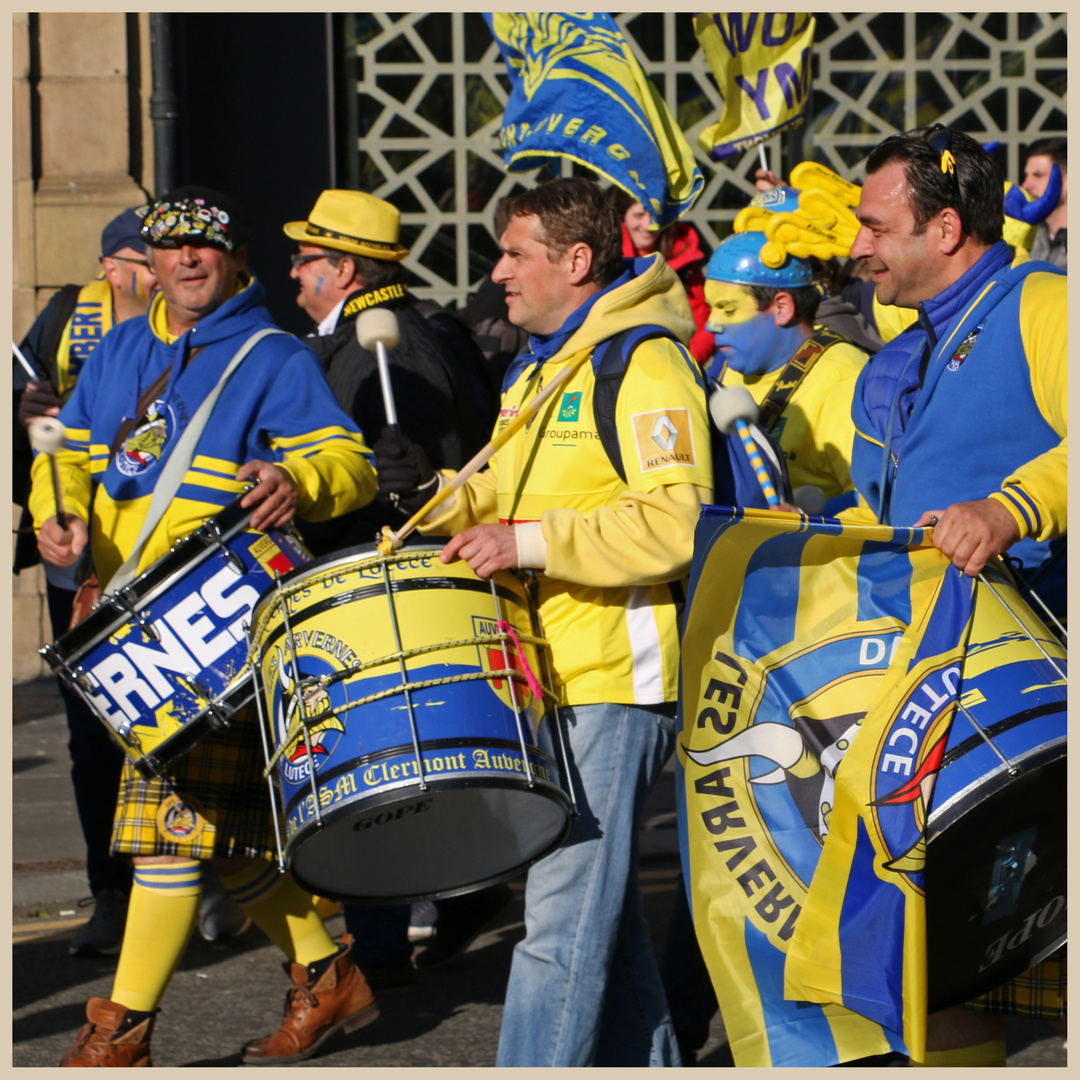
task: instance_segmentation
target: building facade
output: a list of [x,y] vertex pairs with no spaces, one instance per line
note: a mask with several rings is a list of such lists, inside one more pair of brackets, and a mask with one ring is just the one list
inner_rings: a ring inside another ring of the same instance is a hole
[[[478,12],[403,14],[112,14],[46,13],[13,15],[13,334],[19,339],[57,287],[87,280],[96,272],[99,230],[120,209],[142,202],[164,183],[201,182],[242,200],[258,224],[248,260],[267,288],[271,311],[286,329],[303,334],[310,327],[295,304],[281,223],[305,217],[323,187],[364,189],[399,206],[414,292],[446,304],[461,303],[497,261],[493,211],[500,197],[536,183],[545,173],[506,173],[497,137],[509,86],[499,51]],[[813,95],[807,124],[768,143],[770,162],[779,173],[810,157],[859,182],[862,162],[873,145],[892,132],[940,120],[990,144],[1010,179],[1019,182],[1024,150],[1037,137],[1066,134],[1067,17],[1063,14],[1023,13],[819,13],[813,57]],[[722,163],[711,162],[697,147],[698,134],[719,119],[724,105],[693,33],[691,13],[620,13],[614,16],[696,152],[707,184],[687,217],[710,247],[730,232],[733,217],[752,195],[757,150]],[[15,580],[14,625],[37,630],[19,638],[13,663],[16,680],[41,675],[35,644],[50,639],[40,574],[25,573]]]

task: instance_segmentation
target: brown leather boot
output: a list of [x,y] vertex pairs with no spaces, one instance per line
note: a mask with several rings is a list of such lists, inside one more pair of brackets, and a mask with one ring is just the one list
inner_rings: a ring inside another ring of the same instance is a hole
[[[248,1043],[243,1050],[243,1063],[250,1065],[290,1064],[306,1060],[339,1030],[350,1032],[375,1020],[380,1015],[373,993],[353,960],[350,949],[346,944],[336,956],[309,966],[285,962],[283,968],[294,984],[287,993],[284,1019],[278,1031],[268,1037]],[[325,963],[325,971],[316,973]]]
[[151,1067],[150,1050],[150,1039],[156,1015],[136,1014],[146,1016],[143,1020],[130,1026],[125,1030],[119,1030],[130,1010],[111,1000],[92,998],[87,1005],[88,1022],[80,1031],[73,1046],[59,1064],[65,1067]]

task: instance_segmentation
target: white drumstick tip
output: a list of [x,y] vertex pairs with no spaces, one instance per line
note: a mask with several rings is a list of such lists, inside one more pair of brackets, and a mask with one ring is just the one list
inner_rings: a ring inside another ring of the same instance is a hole
[[381,342],[387,349],[395,347],[400,340],[400,332],[397,317],[393,312],[385,308],[372,308],[365,311],[357,318],[355,327],[357,339],[361,347],[369,351],[374,351],[377,344]]
[[65,425],[57,419],[52,417],[39,417],[30,422],[28,428],[29,437],[33,449],[46,454],[55,454],[63,444],[66,433]]
[[748,423],[756,423],[759,416],[759,409],[751,394],[743,387],[718,387],[709,397],[709,412],[716,427],[727,436],[736,433],[736,420],[742,420]]

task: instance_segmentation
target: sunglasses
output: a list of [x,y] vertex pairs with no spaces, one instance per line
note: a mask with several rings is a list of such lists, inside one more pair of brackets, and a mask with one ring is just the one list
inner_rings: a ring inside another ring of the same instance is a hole
[[964,217],[963,197],[956,168],[956,161],[952,149],[952,141],[951,132],[946,126],[936,123],[929,128],[924,137],[926,143],[933,152],[939,155],[939,164],[942,173],[950,177],[956,200],[955,208],[963,221]]
[[307,263],[328,257],[324,252],[317,254],[296,254],[290,255],[290,260],[293,268],[298,269]]

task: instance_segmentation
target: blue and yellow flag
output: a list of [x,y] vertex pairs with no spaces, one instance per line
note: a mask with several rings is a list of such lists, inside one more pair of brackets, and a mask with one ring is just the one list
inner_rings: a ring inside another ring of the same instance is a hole
[[[989,727],[1016,729],[1015,715],[1034,706],[1052,732],[1039,738],[1064,740],[1064,676],[1011,621],[1013,615],[957,571],[930,543],[929,532],[710,506],[699,521],[682,658],[679,804],[683,863],[697,935],[720,1003],[737,1066],[830,1065],[892,1050],[923,1056],[927,1002],[927,953],[923,874],[931,799],[943,760],[958,752],[949,741],[958,704]],[[969,781],[954,760],[959,779],[941,784],[946,792]],[[1007,693],[999,681],[1003,667],[1013,672]],[[1043,628],[1044,648],[1062,656]],[[971,740],[965,720],[954,738]],[[1028,635],[1040,633],[1033,616]]]
[[485,13],[485,17],[505,60],[512,87],[499,137],[507,170],[532,170],[554,157],[565,157],[584,164],[619,186],[648,208],[661,229],[690,209],[705,184],[691,150],[663,100],[642,69],[609,13]]
[[720,160],[745,150],[782,131],[798,126],[804,119],[811,92],[811,53],[816,19],[807,13],[700,13],[695,16],[695,32],[725,102],[721,120],[701,133],[698,144],[714,160]]

